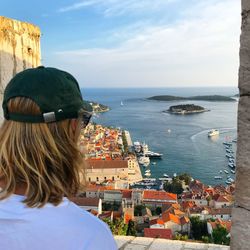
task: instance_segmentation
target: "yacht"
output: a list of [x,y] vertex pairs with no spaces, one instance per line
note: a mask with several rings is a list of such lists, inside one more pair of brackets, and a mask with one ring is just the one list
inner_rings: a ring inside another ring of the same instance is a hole
[[170,176],[165,173],[162,175],[167,178],[170,178],[168,177]]
[[145,157],[146,156],[150,158],[161,158],[162,156],[162,154],[150,151],[148,151],[145,153]]
[[220,169],[219,173],[223,173],[222,169],[221,171]]
[[152,176],[151,175],[151,173],[150,172],[146,172],[144,175],[148,177]]
[[219,135],[219,130],[215,129],[213,129],[208,132],[208,137],[213,137],[211,136]]
[[134,149],[136,153],[142,152],[141,151],[141,145],[139,141],[135,141],[137,142],[134,142]]
[[226,170],[223,171],[227,174],[228,174],[230,173]]
[[214,176],[214,179],[222,179],[222,177],[220,176]]
[[233,183],[229,180],[228,179],[225,183],[229,185],[231,185]]
[[149,165],[150,161],[149,157],[143,156],[142,155],[139,159],[139,163],[143,165]]
[[235,174],[235,170],[232,170],[231,168],[231,173]]
[[121,101],[120,105],[123,106],[124,105],[122,101]]

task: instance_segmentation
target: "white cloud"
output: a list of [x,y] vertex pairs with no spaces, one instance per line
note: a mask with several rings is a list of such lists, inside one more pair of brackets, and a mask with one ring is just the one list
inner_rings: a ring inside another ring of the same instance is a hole
[[73,4],[68,6],[61,7],[58,11],[59,12],[65,12],[74,11],[86,8],[87,7],[94,7],[100,9],[102,13],[106,16],[118,16],[130,13],[136,12],[142,12],[148,10],[150,11],[155,10],[159,10],[163,7],[167,6],[169,3],[179,1],[177,0],[141,0],[143,1],[135,0],[123,0],[125,1],[117,0],[85,0]]
[[[63,67],[74,74],[84,86],[95,87],[101,86],[134,87],[148,87],[157,86],[161,87],[174,86],[202,86],[231,85],[236,86],[237,82],[239,40],[240,26],[240,3],[236,0],[229,0],[225,1],[210,1],[190,7],[190,11],[185,11],[183,18],[176,23],[171,25],[151,26],[123,42],[119,47],[109,49],[99,48],[57,52],[54,63],[59,67]],[[195,11],[193,14],[191,10]]]

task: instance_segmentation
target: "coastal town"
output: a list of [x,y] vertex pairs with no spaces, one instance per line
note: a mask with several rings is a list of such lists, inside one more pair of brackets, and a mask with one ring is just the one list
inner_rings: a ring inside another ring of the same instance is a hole
[[143,178],[141,171],[147,164],[140,161],[142,156],[137,148],[137,144],[133,145],[129,132],[119,128],[107,127],[94,123],[90,123],[84,131],[82,131],[80,139],[80,148],[85,158],[84,168],[86,172],[85,189],[72,199],[77,205],[103,220],[108,224],[115,235],[128,235],[158,238],[209,242],[228,245],[230,241],[231,214],[234,203],[234,196],[235,184],[210,186],[203,184],[200,180],[195,180],[189,175],[185,173],[171,177],[167,176],[158,179],[150,178]]

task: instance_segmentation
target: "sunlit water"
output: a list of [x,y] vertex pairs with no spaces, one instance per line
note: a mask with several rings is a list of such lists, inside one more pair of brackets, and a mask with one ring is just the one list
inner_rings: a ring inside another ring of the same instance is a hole
[[[237,93],[237,88],[190,88],[186,89],[180,88],[173,88],[169,89],[87,89],[83,90],[84,99],[96,101],[109,106],[111,110],[96,117],[95,122],[105,125],[119,127],[129,130],[133,141],[137,140],[147,143],[152,151],[163,153],[163,160],[151,160],[151,162],[156,161],[156,165],[150,165],[151,173],[151,177],[162,177],[163,173],[169,174],[186,172],[189,173],[195,178],[199,179],[205,183],[210,185],[221,183],[225,184],[227,175],[223,172],[223,180],[215,180],[214,176],[219,175],[219,171],[226,169],[230,172],[227,163],[223,141],[235,139],[237,130],[237,110],[238,102],[216,102],[194,101],[169,102],[151,101],[144,99],[154,95],[161,95],[165,94],[183,96],[219,94],[224,95],[233,95]],[[202,106],[212,111],[199,114],[187,115],[175,115],[161,112],[173,105],[181,104],[183,103],[193,103]],[[220,129],[220,135],[209,139],[206,133],[212,128]],[[236,151],[236,145],[234,144],[234,151]],[[121,107],[121,101],[125,104]],[[234,175],[230,173],[233,179]]]

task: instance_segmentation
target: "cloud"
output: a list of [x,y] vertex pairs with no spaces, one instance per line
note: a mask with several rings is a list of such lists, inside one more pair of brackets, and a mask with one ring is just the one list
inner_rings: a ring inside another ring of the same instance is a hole
[[170,3],[178,1],[179,0],[145,0],[141,1],[135,0],[128,0],[124,1],[118,0],[83,0],[85,1],[78,2],[68,6],[61,7],[58,11],[59,12],[66,12],[80,10],[85,8],[90,7],[98,8],[104,16],[117,16],[134,13],[135,12],[143,12],[148,10],[151,12],[154,10],[159,10],[166,6]]
[[117,47],[108,49],[102,48],[86,49],[67,51],[57,51],[54,63],[59,66],[71,71],[79,80],[83,86],[96,87],[133,87],[149,87],[156,86],[160,87],[175,86],[210,86],[227,85],[236,86],[237,80],[239,39],[240,27],[240,4],[235,0],[228,0],[223,2],[219,1],[206,1],[208,4],[199,3],[183,13],[182,19],[172,24],[169,24],[147,27],[143,29],[132,37],[127,36],[127,40],[123,42]]

